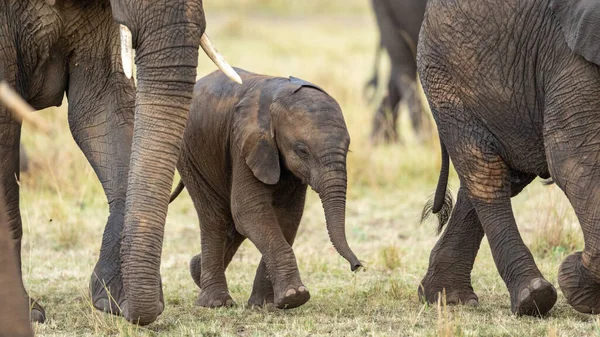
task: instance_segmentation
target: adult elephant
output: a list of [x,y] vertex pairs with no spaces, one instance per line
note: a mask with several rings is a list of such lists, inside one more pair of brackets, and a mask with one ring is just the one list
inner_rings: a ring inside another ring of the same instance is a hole
[[[196,76],[199,44],[208,40],[203,35],[206,24],[201,0],[45,0],[0,0],[0,56],[6,80],[36,109],[60,105],[66,91],[69,103],[69,123],[72,135],[99,177],[107,197],[110,213],[104,233],[99,259],[92,274],[90,285],[94,308],[113,313],[121,313],[130,321],[145,325],[154,321],[164,308],[159,270],[163,235],[169,195]],[[3,169],[0,173],[0,183],[5,192],[9,231],[14,249],[20,258],[22,230],[19,208],[19,189],[15,177],[19,172],[19,153],[20,123],[13,121],[4,108],[0,108],[0,160]],[[132,48],[136,48],[138,91],[130,78]],[[34,301],[31,317],[38,322],[45,319],[44,309]]]
[[433,302],[444,288],[448,303],[477,304],[478,299],[471,285],[470,273],[483,235],[487,235],[495,263],[510,293],[512,311],[518,314],[535,315],[549,312],[557,298],[554,286],[545,280],[520,236],[511,207],[510,198],[518,193],[537,176],[545,178],[551,177],[567,196],[580,222],[584,235],[585,247],[583,251],[569,255],[560,266],[558,279],[562,291],[571,306],[583,313],[600,313],[600,213],[597,208],[600,203],[600,93],[599,40],[595,34],[600,27],[600,3],[589,0],[508,0],[501,3],[488,0],[430,0],[420,36],[418,56],[419,73],[439,131],[443,157],[442,172],[433,206],[433,213],[441,214],[442,225],[446,222],[450,203],[444,201],[450,157],[461,180],[456,206],[452,212],[448,226],[431,253],[428,270],[419,290],[422,299]]
[[409,115],[413,129],[419,138],[428,138],[431,131],[429,122],[423,110],[416,79],[416,60],[417,42],[427,0],[372,0],[372,6],[376,17],[380,35],[380,42],[376,53],[373,78],[367,83],[366,90],[370,87],[377,88],[378,82],[378,67],[380,60],[381,50],[385,49],[390,56],[391,66],[387,87],[387,92],[376,111],[374,116],[371,137],[372,142],[377,143],[383,142],[387,143],[401,141],[398,131],[399,104],[403,100],[407,102]]

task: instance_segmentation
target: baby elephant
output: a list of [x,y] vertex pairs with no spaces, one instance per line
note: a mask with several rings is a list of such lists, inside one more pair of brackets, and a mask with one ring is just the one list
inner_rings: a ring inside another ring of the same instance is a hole
[[197,82],[177,167],[183,179],[170,199],[173,200],[186,185],[193,200],[200,221],[202,254],[193,258],[190,265],[193,278],[202,290],[195,304],[206,307],[230,306],[234,304],[227,287],[225,270],[243,240],[248,237],[261,252],[262,257],[256,273],[252,294],[248,302],[250,306],[274,305],[279,308],[294,308],[306,303],[310,297],[308,289],[302,283],[292,247],[303,212],[307,185],[311,186],[320,196],[325,212],[327,227],[331,241],[340,255],[350,262],[352,272],[362,266],[348,245],[345,234],[345,214],[347,181],[346,160],[350,139],[340,107],[334,99],[317,86],[296,78],[283,78],[260,75],[236,69],[244,81],[242,85],[235,84],[219,72],[212,73]]

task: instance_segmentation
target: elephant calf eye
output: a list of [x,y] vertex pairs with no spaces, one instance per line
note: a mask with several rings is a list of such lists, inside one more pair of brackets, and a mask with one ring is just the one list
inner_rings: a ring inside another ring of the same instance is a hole
[[303,144],[299,144],[294,147],[295,154],[296,153],[299,157],[303,158],[307,158],[309,156],[309,152],[307,147]]

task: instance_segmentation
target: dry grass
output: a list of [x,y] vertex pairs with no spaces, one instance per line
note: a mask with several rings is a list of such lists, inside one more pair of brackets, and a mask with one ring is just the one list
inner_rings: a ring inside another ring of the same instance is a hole
[[[188,273],[187,263],[200,249],[198,225],[194,209],[186,192],[171,206],[167,222],[161,270],[166,304],[166,310],[157,322],[145,328],[134,326],[117,317],[102,314],[92,308],[87,291],[90,274],[97,259],[102,232],[108,213],[105,196],[94,174],[69,134],[65,107],[40,112],[57,132],[51,139],[25,128],[23,137],[33,164],[32,172],[22,177],[22,211],[24,223],[23,269],[28,290],[46,306],[48,323],[34,327],[39,336],[446,336],[600,336],[600,325],[595,317],[578,314],[567,305],[562,294],[548,318],[517,318],[511,315],[508,293],[496,270],[485,239],[476,261],[472,279],[481,304],[479,308],[451,307],[420,304],[417,298],[417,286],[427,267],[429,251],[435,243],[434,225],[418,225],[419,214],[425,200],[435,188],[440,162],[438,145],[434,142],[417,146],[403,122],[406,145],[372,148],[368,141],[373,108],[362,100],[362,86],[370,74],[377,33],[366,0],[332,1],[310,0],[229,0],[206,2],[209,33],[221,51],[232,64],[255,72],[284,76],[293,75],[314,82],[327,90],[342,105],[352,138],[351,151],[348,160],[350,180],[347,219],[348,240],[366,267],[364,272],[351,273],[346,262],[336,254],[327,237],[322,209],[315,194],[310,192],[295,249],[304,283],[311,290],[312,298],[305,306],[294,310],[269,312],[246,309],[243,305],[249,296],[255,269],[261,256],[251,244],[245,242],[227,272],[231,294],[240,306],[229,309],[210,310],[193,306],[198,290]],[[545,187],[536,182],[512,201],[525,242],[532,248],[539,266],[549,281],[556,285],[557,267],[564,255],[581,247],[580,230],[568,203],[556,186]],[[207,74],[215,68],[206,60],[201,60],[198,74]],[[450,185],[459,186],[453,174]]]

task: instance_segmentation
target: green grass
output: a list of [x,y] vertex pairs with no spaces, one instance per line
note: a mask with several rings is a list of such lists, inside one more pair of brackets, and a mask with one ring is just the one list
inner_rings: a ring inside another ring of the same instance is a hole
[[[350,181],[347,217],[348,241],[367,268],[353,275],[344,260],[336,254],[328,240],[322,208],[315,194],[310,192],[295,248],[304,283],[311,290],[312,300],[298,309],[272,312],[247,309],[243,305],[249,296],[255,269],[260,259],[258,251],[248,241],[244,244],[229,267],[227,275],[232,296],[240,306],[230,309],[211,310],[193,306],[198,290],[188,273],[188,260],[200,250],[198,222],[187,191],[171,206],[167,221],[161,271],[167,310],[149,327],[136,327],[117,317],[105,315],[92,309],[87,291],[89,277],[98,256],[100,241],[108,210],[99,182],[69,134],[65,106],[40,112],[57,133],[50,139],[25,127],[24,140],[33,163],[32,172],[22,176],[22,210],[24,225],[23,267],[27,289],[47,307],[48,323],[34,327],[39,336],[330,336],[600,336],[600,326],[597,317],[579,314],[570,308],[561,293],[556,306],[547,318],[517,318],[510,314],[509,295],[495,268],[487,242],[483,243],[472,274],[473,285],[480,298],[480,308],[421,305],[417,298],[417,286],[427,268],[429,253],[436,241],[433,223],[419,224],[420,210],[435,187],[440,163],[439,149],[434,139],[426,145],[417,145],[407,127],[406,116],[401,122],[407,145],[372,148],[368,141],[373,107],[362,100],[362,86],[370,74],[377,36],[374,20],[365,1],[288,1],[231,0],[206,2],[208,33],[231,64],[256,72],[284,76],[293,75],[317,83],[338,100],[344,111],[352,139],[348,163]],[[545,187],[536,181],[512,202],[524,240],[531,248],[544,275],[557,287],[557,267],[567,254],[582,247],[581,231],[566,198],[556,186]],[[214,66],[204,58],[200,61],[199,76],[214,71]],[[451,183],[455,191],[459,182],[453,173]]]

